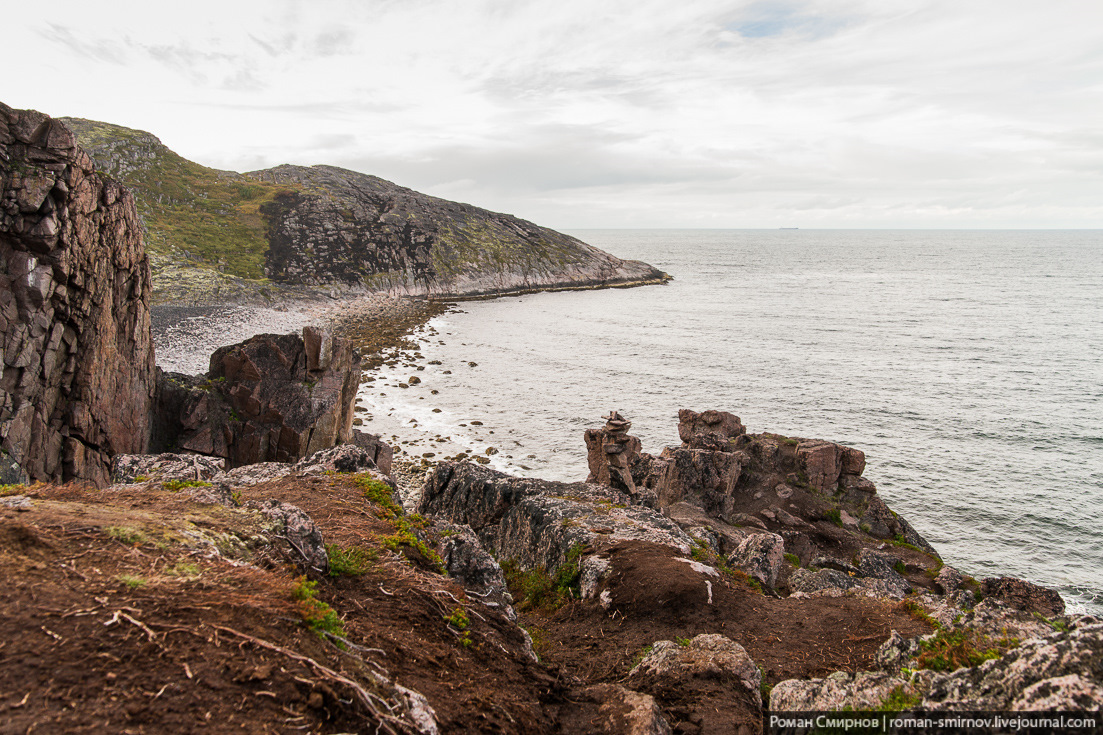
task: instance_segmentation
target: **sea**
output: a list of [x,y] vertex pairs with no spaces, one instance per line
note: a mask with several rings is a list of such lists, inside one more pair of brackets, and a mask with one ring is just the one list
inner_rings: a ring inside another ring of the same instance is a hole
[[749,431],[827,439],[864,450],[867,476],[891,508],[902,515],[955,567],[976,577],[1012,575],[1057,588],[1073,612],[1103,613],[1103,231],[785,230],[587,230],[568,233],[620,257],[646,261],[674,277],[668,284],[635,288],[543,293],[461,303],[416,333],[421,357],[380,368],[360,392],[362,427],[395,441],[411,454],[439,458],[459,447],[489,459],[492,466],[515,475],[576,482],[588,475],[583,433],[614,409],[626,417],[648,453],[678,444],[677,410],[721,409],[739,415]]

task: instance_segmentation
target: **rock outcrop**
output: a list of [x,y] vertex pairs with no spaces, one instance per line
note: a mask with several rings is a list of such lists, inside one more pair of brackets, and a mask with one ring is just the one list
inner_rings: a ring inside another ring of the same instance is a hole
[[[232,468],[267,461],[292,462],[325,448],[352,441],[353,401],[359,378],[359,357],[347,340],[307,326],[301,338],[295,335],[259,335],[241,344],[220,348],[211,356],[210,371],[204,376],[163,375],[159,383],[159,424],[154,438],[157,449],[186,451],[226,458]],[[373,458],[381,452],[371,441]]]
[[154,356],[149,327],[150,274],[134,199],[122,185],[95,172],[92,160],[79,148],[72,132],[59,122],[35,111],[16,111],[0,103],[0,332],[3,336],[3,373],[0,379],[0,447],[35,481],[87,480],[101,486],[110,482],[110,461],[113,454],[146,452],[150,436],[149,417],[155,387]]
[[[577,239],[512,216],[425,195],[378,178],[331,166],[283,166],[246,174],[210,169],[179,157],[151,134],[95,121],[66,118],[101,169],[111,173],[133,190],[149,229],[149,247],[159,263],[154,275],[159,299],[187,299],[189,287],[207,298],[264,296],[273,286],[256,280],[266,277],[287,288],[302,285],[325,289],[385,291],[401,295],[472,296],[557,288],[580,288],[664,282],[669,276],[644,263],[619,259]],[[198,235],[185,242],[176,234],[181,230]]]

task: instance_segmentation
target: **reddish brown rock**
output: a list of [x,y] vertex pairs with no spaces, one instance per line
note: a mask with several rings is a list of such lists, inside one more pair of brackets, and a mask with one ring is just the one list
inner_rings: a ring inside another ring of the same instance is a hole
[[[352,441],[353,404],[359,376],[359,357],[349,341],[308,326],[302,336],[261,334],[242,343],[218,349],[211,357],[209,374],[197,377],[170,374],[162,376],[158,399],[160,420],[154,442],[161,450],[179,449],[226,458],[231,468],[266,461],[292,462],[326,448]],[[385,453],[376,447],[372,459]]]
[[1017,609],[1049,616],[1061,615],[1065,609],[1065,604],[1059,593],[1054,590],[1031,583],[1021,579],[1010,577],[987,578],[982,581],[982,594],[988,597],[994,597]]
[[123,186],[96,173],[89,157],[75,143],[74,135],[61,123],[37,112],[13,110],[0,102],[0,328],[3,371],[0,380],[0,447],[35,481],[89,480],[101,486],[110,482],[110,459],[116,454],[146,452],[150,436],[149,417],[155,382],[149,311],[150,275],[133,198]]
[[688,409],[680,409],[678,413],[679,421],[678,432],[685,449],[704,449],[731,452],[733,441],[746,433],[746,429],[738,416],[727,412],[711,410],[698,413]]

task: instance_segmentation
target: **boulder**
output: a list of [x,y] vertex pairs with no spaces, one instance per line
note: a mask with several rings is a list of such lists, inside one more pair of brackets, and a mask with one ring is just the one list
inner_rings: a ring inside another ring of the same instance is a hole
[[508,590],[502,568],[494,558],[487,552],[470,527],[439,522],[434,529],[441,534],[437,550],[447,574],[465,587],[468,593],[478,598],[486,605],[498,609],[511,621],[516,621],[516,615],[512,608],[513,600]]
[[353,428],[352,443],[366,451],[380,471],[387,475],[392,475],[393,455],[393,448],[381,439],[380,435],[369,434]]
[[[158,384],[158,403],[161,419],[155,441],[158,445],[226,458],[231,468],[266,461],[294,462],[315,452],[352,441],[353,404],[359,376],[359,357],[349,341],[307,326],[301,336],[262,334],[235,345],[219,348],[211,357],[207,376],[191,377],[164,373]],[[363,449],[373,457],[379,452]]]
[[993,597],[1002,601],[1016,609],[1037,613],[1047,616],[1054,616],[1063,613],[1065,609],[1065,603],[1058,592],[1017,578],[1007,577],[987,578],[982,581],[981,593],[986,597]]
[[747,433],[739,417],[727,412],[711,410],[698,413],[688,409],[680,409],[678,413],[679,423],[678,427],[679,437],[683,443],[682,447],[686,449],[700,449],[716,451],[731,451],[735,440]]
[[635,690],[651,694],[665,707],[688,710],[686,719],[698,726],[700,733],[734,732],[762,733],[761,671],[742,646],[719,634],[702,634],[691,639],[684,645],[670,641],[658,641],[638,664],[628,674],[624,684]]
[[310,516],[296,506],[271,499],[270,500],[249,502],[246,507],[256,510],[268,518],[272,525],[271,534],[285,541],[290,547],[290,555],[301,569],[309,569],[322,574],[328,572],[328,556],[322,536]]
[[669,463],[662,481],[655,485],[660,508],[682,501],[687,501],[698,505],[713,517],[729,520],[739,506],[739,500],[734,497],[742,469],[739,455],[726,452],[668,447],[663,450],[660,457]]
[[110,463],[113,455],[146,453],[150,439],[150,415],[155,385],[154,353],[150,335],[150,271],[142,239],[142,228],[132,195],[116,182],[99,174],[66,126],[38,112],[13,110],[0,102],[0,351],[3,363],[0,379],[0,447],[31,480],[53,482],[85,480],[102,487],[110,483]]
[[776,587],[778,575],[783,564],[785,543],[782,536],[767,532],[750,534],[728,558],[729,565],[740,569],[769,589]]
[[863,547],[858,556],[858,565],[859,573],[864,577],[876,578],[884,581],[894,598],[902,598],[911,590],[911,584],[894,568],[901,560],[897,557],[891,554]]

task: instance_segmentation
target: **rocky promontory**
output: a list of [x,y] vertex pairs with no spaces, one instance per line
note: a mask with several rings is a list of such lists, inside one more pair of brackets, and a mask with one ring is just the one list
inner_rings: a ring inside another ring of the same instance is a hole
[[244,174],[210,169],[180,157],[150,133],[78,118],[63,118],[100,168],[132,189],[147,229],[156,296],[159,301],[273,298],[279,294],[380,292],[441,298],[487,296],[547,289],[570,289],[662,283],[670,277],[643,262],[622,260],[569,236],[516,217],[426,195],[373,176],[331,166],[284,166]]

